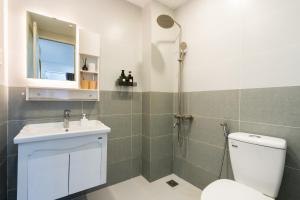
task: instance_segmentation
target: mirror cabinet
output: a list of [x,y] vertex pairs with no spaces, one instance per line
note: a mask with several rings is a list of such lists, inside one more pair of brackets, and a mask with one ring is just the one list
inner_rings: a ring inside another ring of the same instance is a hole
[[34,81],[34,85],[27,87],[26,96],[26,100],[38,101],[47,100],[56,100],[61,101],[69,100],[74,101],[78,100],[83,101],[95,101],[99,100],[99,83],[100,53],[100,38],[99,34],[91,32],[85,29],[81,28],[75,23],[65,21],[52,17],[42,15],[28,11],[26,23],[27,43],[27,78]]

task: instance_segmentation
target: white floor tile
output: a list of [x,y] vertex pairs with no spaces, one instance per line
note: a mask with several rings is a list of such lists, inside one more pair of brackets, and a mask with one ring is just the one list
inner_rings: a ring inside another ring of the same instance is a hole
[[[112,186],[96,191],[87,195],[88,200],[200,200],[201,190],[180,178],[175,175],[171,175],[160,179],[154,182],[150,183],[144,178],[140,176]],[[172,179],[179,183],[179,185],[173,188],[166,184],[166,182]]]

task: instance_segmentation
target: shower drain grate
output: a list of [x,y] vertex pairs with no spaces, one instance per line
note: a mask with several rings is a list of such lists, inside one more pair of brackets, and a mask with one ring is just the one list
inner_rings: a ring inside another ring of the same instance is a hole
[[175,181],[173,180],[169,180],[171,181],[166,182],[169,186],[174,187],[175,187],[179,184]]

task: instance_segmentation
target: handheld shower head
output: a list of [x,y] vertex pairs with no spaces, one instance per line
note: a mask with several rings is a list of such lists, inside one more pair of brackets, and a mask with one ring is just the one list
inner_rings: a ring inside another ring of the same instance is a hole
[[180,53],[179,51],[179,57],[178,61],[181,62],[183,62],[185,58],[187,46],[187,43],[185,42],[181,42],[179,45],[179,49]]
[[180,46],[180,50],[183,51],[187,49],[187,43],[185,42],[181,42],[179,46]]

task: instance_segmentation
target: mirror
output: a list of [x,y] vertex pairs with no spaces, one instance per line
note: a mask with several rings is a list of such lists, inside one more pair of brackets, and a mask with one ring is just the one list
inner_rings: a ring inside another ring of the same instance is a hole
[[55,18],[48,17],[27,11],[27,78],[67,81],[75,81],[76,49],[76,26],[75,24],[59,20]]

